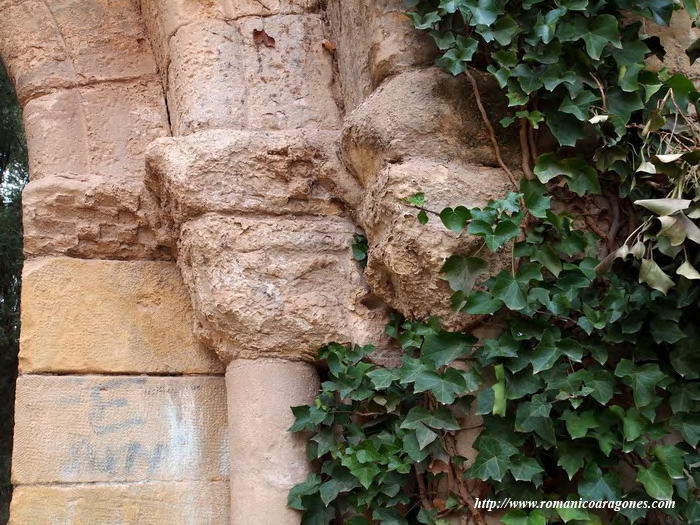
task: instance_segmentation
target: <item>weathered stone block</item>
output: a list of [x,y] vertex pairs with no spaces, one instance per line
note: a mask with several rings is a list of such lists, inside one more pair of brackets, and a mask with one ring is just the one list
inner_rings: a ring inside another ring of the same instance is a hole
[[170,55],[167,70],[168,99],[171,112],[174,135],[180,135],[191,133],[201,129],[228,128],[244,128],[246,123],[245,105],[246,91],[241,39],[236,26],[211,17],[204,22],[191,23],[180,27],[169,42]]
[[244,213],[337,215],[341,209],[318,183],[323,179],[333,179],[342,169],[335,153],[335,144],[338,134],[332,131],[298,130],[267,132],[253,131],[216,130],[196,133],[188,136],[160,139],[151,146],[147,155],[148,184],[166,205],[168,215],[178,224],[204,213]]
[[[323,47],[324,32],[322,18],[317,15],[276,15],[265,17],[246,17],[231,21],[208,18],[181,26],[170,40],[167,81],[175,134],[186,134],[200,130],[220,128],[240,129],[244,128],[273,129],[311,128],[330,129],[338,127],[340,117],[333,95],[332,57]],[[273,48],[255,41],[254,31],[263,31],[276,40]]]
[[[245,76],[247,88],[246,109],[248,127],[262,129],[282,129],[301,128],[334,129],[340,125],[340,113],[333,97],[333,67],[331,54],[325,50],[322,44],[325,38],[324,25],[321,15],[277,15],[279,16],[241,18],[236,24],[240,32],[243,45],[240,55],[245,62]],[[263,30],[276,41],[274,47],[257,44],[254,39],[254,30]]]
[[327,10],[332,40],[336,47],[338,71],[345,108],[347,112],[354,110],[375,89],[388,77],[417,66],[426,66],[433,62],[435,55],[435,45],[427,35],[414,29],[408,17],[404,13],[406,4],[401,0],[386,0],[379,2],[372,0],[329,0]]
[[49,3],[38,0],[26,0],[21,2],[5,2],[2,8],[3,15],[0,19],[0,50],[16,81],[18,94],[22,101],[52,89],[108,80],[137,77],[156,74],[155,63],[139,17],[139,12],[131,2],[102,0],[53,0]]
[[349,220],[339,217],[236,217],[208,214],[184,224],[181,233],[178,262],[191,295],[195,311],[202,326],[202,336],[228,361],[235,358],[279,357],[294,360],[314,360],[317,349],[331,342],[377,342],[381,340],[385,323],[385,311],[368,301],[369,295],[358,268],[349,251],[355,227]]
[[[451,290],[440,273],[446,258],[454,254],[470,255],[477,252],[483,244],[483,239],[465,233],[457,234],[446,229],[437,218],[422,226],[416,219],[417,210],[406,204],[405,199],[418,192],[425,193],[427,200],[426,207],[439,213],[444,207],[461,205],[469,207],[482,206],[490,199],[500,198],[513,188],[500,168],[437,162],[423,158],[414,158],[385,167],[367,192],[358,214],[369,241],[369,254],[365,275],[371,290],[392,307],[410,318],[424,319],[437,314],[451,327],[473,325],[480,317],[453,313],[450,302]],[[510,264],[510,254],[492,256],[484,248],[479,255],[489,261],[488,273],[493,276]]]
[[161,211],[154,197],[146,188],[142,179],[114,180],[97,177],[80,180],[57,177],[49,177],[29,183],[23,192],[24,251],[27,256],[64,255],[84,258],[123,259],[147,259],[168,260],[172,258],[171,249],[174,243],[171,230],[163,220]]
[[19,486],[14,489],[11,508],[10,525],[120,525],[223,525],[228,523],[229,509],[228,485],[227,481],[192,482],[152,482],[133,484],[82,484],[63,486]]
[[225,391],[223,377],[56,376],[22,375],[17,380],[14,450],[12,465],[14,484],[96,482],[218,480],[228,479],[228,468]]
[[187,293],[174,263],[143,261],[130,262],[60,258],[44,258],[27,262],[23,272],[20,370],[25,373],[214,373],[223,373],[223,368],[213,352],[204,348],[194,338],[192,331],[194,321]]
[[238,18],[246,16],[268,16],[278,14],[295,14],[316,11],[319,7],[319,0],[220,0],[222,14],[228,18]]
[[107,83],[57,91],[31,100],[24,106],[24,120],[28,143],[31,179],[36,180],[49,176],[59,176],[69,178],[83,178],[97,176],[110,177],[113,181],[128,179],[141,179],[143,175],[143,157],[146,146],[156,138],[169,135],[169,130],[161,85],[156,76],[143,79],[118,83]]
[[[385,82],[346,119],[341,144],[343,159],[364,190],[363,200],[355,205],[357,219],[367,235],[370,246],[366,276],[372,291],[393,308],[412,318],[424,318],[434,315],[444,315],[450,327],[465,326],[479,320],[465,316],[452,314],[449,303],[450,289],[439,273],[446,258],[455,253],[471,255],[482,245],[480,239],[466,234],[456,235],[434,220],[421,226],[415,218],[418,210],[406,204],[405,199],[419,191],[425,194],[427,208],[438,213],[446,206],[481,206],[491,199],[499,198],[514,189],[505,173],[497,166],[488,135],[473,101],[473,94],[464,79],[455,79],[434,68],[403,73]],[[504,106],[493,91],[482,90],[482,96],[494,120]],[[517,141],[503,134],[502,154],[513,165],[518,159]],[[490,271],[498,272],[504,263],[499,256],[487,256],[491,265]],[[354,203],[354,193],[348,199],[341,195],[347,202]]]

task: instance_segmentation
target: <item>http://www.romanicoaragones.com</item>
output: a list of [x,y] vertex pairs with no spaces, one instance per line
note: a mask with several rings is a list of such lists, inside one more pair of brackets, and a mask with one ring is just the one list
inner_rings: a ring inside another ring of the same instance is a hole
[[506,498],[499,500],[483,499],[477,498],[474,504],[475,508],[489,511],[493,511],[511,509],[532,510],[543,509],[579,509],[583,510],[592,509],[605,509],[612,510],[616,512],[627,509],[671,509],[675,508],[675,502],[671,500],[651,501],[636,500],[614,501],[590,500],[514,500],[510,498]]

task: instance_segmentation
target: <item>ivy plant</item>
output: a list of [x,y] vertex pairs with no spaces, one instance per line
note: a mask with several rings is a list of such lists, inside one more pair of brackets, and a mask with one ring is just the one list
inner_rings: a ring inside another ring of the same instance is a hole
[[[308,455],[320,468],[290,492],[289,505],[303,512],[303,524],[408,524],[487,523],[477,499],[647,501],[650,508],[509,510],[499,515],[502,524],[700,523],[700,453],[700,353],[699,304],[700,259],[699,130],[697,116],[700,94],[685,75],[649,66],[650,58],[665,56],[660,40],[645,33],[646,24],[666,25],[681,6],[669,0],[418,0],[408,13],[417,29],[429,32],[441,53],[436,63],[451,74],[468,76],[477,99],[481,96],[472,69],[489,72],[503,89],[513,113],[500,124],[518,127],[522,160],[520,181],[502,160],[492,131],[495,155],[514,183],[513,191],[480,207],[451,206],[436,214],[447,230],[484,240],[474,253],[457,253],[446,259],[441,273],[451,289],[454,310],[483,317],[499,334],[479,340],[470,333],[445,330],[438,319],[416,321],[394,316],[386,331],[403,351],[400,365],[389,369],[371,361],[372,347],[327,346],[318,355],[328,366],[327,379],[313,405],[294,408],[293,432],[309,432]],[[595,195],[609,203],[607,229],[587,220],[586,209]],[[405,203],[418,209],[417,221],[428,222],[427,196],[418,189]],[[511,266],[492,276],[488,254],[505,252],[511,256]],[[475,455],[465,455],[459,436],[476,431]],[[695,0],[685,0],[683,7],[692,19],[698,18]],[[356,240],[356,259],[367,258],[367,243]],[[651,502],[673,500],[675,508],[651,509]],[[698,57],[699,44],[687,50],[691,63]]]

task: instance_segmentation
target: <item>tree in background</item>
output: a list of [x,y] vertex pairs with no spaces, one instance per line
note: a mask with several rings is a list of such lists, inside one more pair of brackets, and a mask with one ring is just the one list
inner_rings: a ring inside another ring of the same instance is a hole
[[0,523],[6,523],[11,493],[10,471],[14,416],[14,402],[20,323],[19,311],[20,301],[21,273],[23,261],[22,252],[21,192],[28,179],[27,154],[20,107],[13,88],[4,68],[0,63]]

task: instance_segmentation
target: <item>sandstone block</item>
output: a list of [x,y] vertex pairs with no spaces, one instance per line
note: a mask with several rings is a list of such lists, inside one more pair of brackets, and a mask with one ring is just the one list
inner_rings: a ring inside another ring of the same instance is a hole
[[181,233],[178,262],[191,295],[195,311],[202,326],[202,335],[228,362],[233,358],[279,357],[295,360],[312,360],[320,347],[330,342],[380,342],[385,322],[385,311],[372,303],[356,263],[351,257],[350,246],[355,227],[349,220],[339,217],[292,217],[258,218],[223,216],[208,214],[184,224]]
[[14,445],[12,467],[14,484],[97,482],[223,480],[228,476],[226,421],[226,405],[223,378],[214,377],[76,376],[50,376],[22,375],[17,382]]
[[[245,61],[245,72],[247,89],[246,108],[248,127],[262,129],[281,129],[302,128],[333,129],[339,126],[340,114],[333,96],[333,72],[332,57],[324,48],[322,44],[325,38],[324,25],[321,15],[280,15],[257,18],[243,18],[236,23],[240,33],[243,45],[240,55]],[[275,47],[257,44],[254,39],[254,30],[262,30],[275,40]]]
[[148,184],[168,208],[168,215],[178,224],[207,212],[220,213],[234,212],[280,214],[339,214],[339,207],[319,184],[322,179],[333,179],[342,170],[334,150],[337,133],[309,130],[262,132],[216,130],[196,133],[189,136],[161,139],[151,146],[147,155]]
[[201,129],[226,128],[244,128],[246,123],[245,105],[246,90],[242,44],[237,27],[224,21],[212,18],[200,23],[193,23],[182,26],[169,41],[170,54],[167,69],[168,100],[171,113],[174,135],[181,135],[191,133]]
[[220,0],[221,11],[224,16],[228,18],[238,18],[246,16],[268,16],[278,14],[297,14],[307,12],[313,12],[319,8],[319,0]]
[[130,1],[112,2],[108,0],[54,0],[48,3],[37,0],[7,1],[0,22],[0,49],[16,81],[18,94],[22,101],[52,89],[108,80],[153,75],[156,71],[152,53],[136,8]]
[[156,76],[148,78],[120,83],[107,83],[62,90],[30,100],[24,107],[24,120],[29,151],[30,172],[32,180],[53,176],[76,178],[104,176],[116,181],[132,178],[143,179],[143,157],[146,146],[156,138],[170,135],[164,104],[162,88]]
[[[168,88],[175,134],[186,134],[205,129],[224,128],[286,129],[305,128],[334,129],[339,125],[339,112],[333,97],[332,56],[323,48],[324,28],[320,15],[277,15],[262,17],[245,17],[230,22],[211,18],[181,26],[169,41]],[[264,31],[276,41],[272,47],[256,41],[254,31]]]
[[[480,238],[463,233],[457,234],[446,229],[436,217],[423,226],[416,219],[417,210],[406,204],[405,199],[418,192],[425,193],[428,208],[439,213],[444,207],[462,205],[469,207],[482,206],[490,199],[500,198],[512,189],[506,175],[498,168],[437,162],[423,158],[414,158],[395,164],[390,164],[380,172],[375,184],[368,190],[357,214],[369,241],[369,253],[365,276],[372,291],[392,307],[410,318],[424,319],[436,315],[441,316],[447,326],[470,326],[479,321],[480,317],[453,313],[450,303],[451,289],[439,273],[447,257],[454,254],[472,255],[484,244]],[[494,275],[510,264],[509,256],[493,256],[485,249],[479,254],[490,262],[489,274]]]
[[417,66],[426,66],[432,63],[435,57],[435,46],[431,39],[422,32],[416,31],[404,13],[406,8],[403,0],[387,0],[380,2],[369,0],[329,0],[327,11],[332,39],[335,44],[341,88],[346,112],[352,111],[388,77]]
[[[300,523],[300,514],[286,506],[288,492],[296,484],[306,479],[311,468],[305,454],[306,437],[298,434],[290,434],[287,430],[295,420],[289,407],[312,403],[319,390],[319,378],[313,366],[303,363],[269,359],[247,360],[235,360],[227,367],[226,380],[230,427],[231,493],[234,503],[231,510],[231,525],[270,524],[290,525]],[[261,446],[261,436],[264,436],[264,446]]]
[[165,374],[222,373],[223,369],[215,354],[201,346],[194,338],[192,331],[194,322],[189,299],[175,264],[166,262],[88,260],[64,258],[44,258],[27,262],[23,272],[20,370],[24,373],[160,373]]
[[88,484],[41,486],[19,486],[14,489],[9,524],[14,525],[54,525],[58,524],[77,525],[223,525],[229,522],[228,485],[227,481],[191,482],[152,482],[133,484]]
[[160,209],[154,197],[146,188],[142,179],[113,180],[97,177],[80,180],[57,177],[49,177],[30,182],[23,192],[24,251],[27,256],[64,255],[86,258],[121,259],[147,259],[168,260],[172,258],[171,248],[173,244],[172,232],[163,221]]
[[[367,188],[386,163],[397,162],[410,157],[424,156],[445,163],[454,161],[472,165],[497,166],[487,131],[478,112],[470,86],[464,77],[456,78],[435,68],[403,73],[388,80],[345,119],[341,147],[342,156],[362,185]],[[481,96],[493,122],[497,122],[505,114],[506,108],[500,92],[484,76]],[[514,165],[520,162],[516,137],[509,130],[501,130],[498,135],[504,159]]]
[[[355,216],[367,235],[370,250],[365,275],[372,291],[388,304],[410,318],[424,318],[434,315],[444,316],[451,327],[471,325],[479,319],[451,313],[449,302],[451,291],[439,274],[445,259],[454,253],[473,254],[481,244],[480,239],[463,234],[458,236],[444,228],[436,219],[423,226],[416,219],[417,210],[407,205],[404,199],[418,192],[425,193],[427,208],[439,213],[445,206],[480,206],[513,190],[506,175],[496,164],[489,138],[473,101],[473,95],[464,80],[451,77],[434,68],[401,73],[385,82],[347,118],[342,134],[341,153],[344,162],[365,191],[361,203],[353,204],[354,194],[344,200],[355,207]],[[504,107],[500,100],[484,89],[482,95],[493,120]],[[502,151],[507,162],[515,163],[518,159],[515,138],[507,141],[504,133]],[[491,271],[498,272],[504,264],[500,257],[490,258]]]

